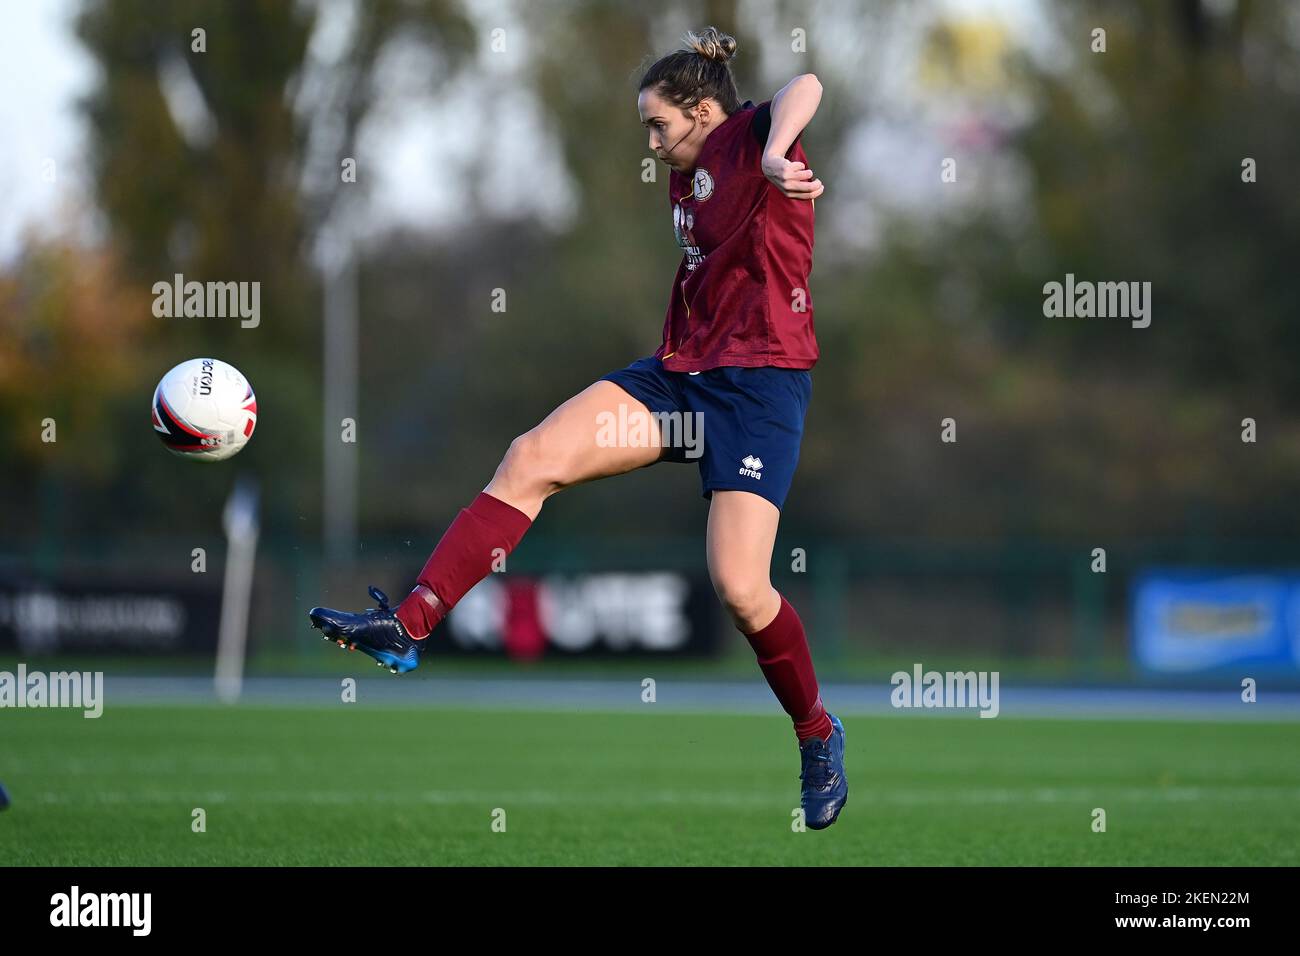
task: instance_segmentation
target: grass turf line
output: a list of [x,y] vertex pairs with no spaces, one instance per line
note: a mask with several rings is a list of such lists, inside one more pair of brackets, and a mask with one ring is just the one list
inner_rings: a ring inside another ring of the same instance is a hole
[[[784,717],[639,713],[510,712],[432,708],[367,710],[362,703],[329,708],[112,707],[98,720],[85,720],[79,711],[9,710],[0,713],[0,775],[14,802],[0,817],[0,865],[816,865],[1297,865],[1300,861],[1300,739],[1294,724],[936,718],[910,715],[850,719],[846,725],[850,800],[837,825],[823,832],[792,833],[791,810],[798,806],[798,755]],[[1107,811],[1107,833],[1090,830],[1095,806]],[[207,833],[191,832],[192,809],[207,812]],[[506,833],[490,829],[495,807],[506,812]]]

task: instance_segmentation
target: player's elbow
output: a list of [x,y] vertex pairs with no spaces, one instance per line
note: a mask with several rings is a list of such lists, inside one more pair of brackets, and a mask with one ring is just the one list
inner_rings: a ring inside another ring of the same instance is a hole
[[816,75],[812,73],[807,73],[801,75],[797,78],[800,84],[805,86],[819,97],[822,92],[822,86]]

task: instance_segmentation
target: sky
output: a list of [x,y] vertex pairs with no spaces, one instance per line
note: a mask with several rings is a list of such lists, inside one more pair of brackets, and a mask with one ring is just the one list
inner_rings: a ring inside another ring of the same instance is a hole
[[35,0],[6,4],[4,29],[0,33],[0,106],[0,178],[0,262],[11,260],[17,251],[22,231],[33,223],[49,222],[69,213],[69,197],[84,193],[86,182],[79,160],[82,127],[75,113],[75,100],[93,87],[96,66],[71,34],[70,19],[77,6],[73,0]]

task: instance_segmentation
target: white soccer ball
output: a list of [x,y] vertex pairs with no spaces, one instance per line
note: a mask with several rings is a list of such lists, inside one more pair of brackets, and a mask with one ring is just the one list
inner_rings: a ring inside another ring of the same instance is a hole
[[254,430],[257,417],[257,405],[252,387],[239,371],[227,363],[212,358],[197,358],[179,364],[166,373],[153,393],[152,422],[156,433],[168,449],[179,456],[200,461],[219,461],[233,456],[246,445]]

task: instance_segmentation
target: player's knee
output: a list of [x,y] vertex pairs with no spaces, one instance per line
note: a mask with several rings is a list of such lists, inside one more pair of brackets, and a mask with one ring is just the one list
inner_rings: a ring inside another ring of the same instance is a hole
[[552,443],[548,439],[543,429],[535,428],[513,439],[498,471],[498,477],[516,488],[526,489],[535,494],[544,497],[564,486],[563,466]]
[[714,588],[721,602],[736,624],[742,631],[751,632],[760,628],[766,623],[765,616],[773,599],[773,590],[768,580],[741,575],[721,574],[714,578]]

